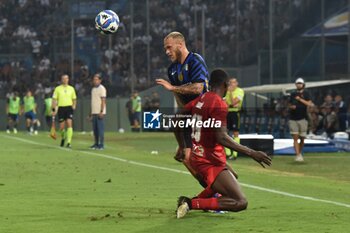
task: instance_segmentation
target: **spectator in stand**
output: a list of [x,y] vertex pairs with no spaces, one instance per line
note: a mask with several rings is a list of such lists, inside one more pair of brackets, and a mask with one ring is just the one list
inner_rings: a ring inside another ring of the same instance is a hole
[[339,125],[339,130],[344,132],[345,130],[346,132],[347,124],[347,108],[345,103],[341,95],[336,95],[335,98],[335,105],[338,119]]
[[37,39],[37,38],[33,38],[35,39],[31,40],[32,49],[32,53],[35,59],[39,58],[40,53],[41,49],[41,45],[42,45],[40,41],[40,40]]
[[[200,50],[203,40],[199,32],[201,10],[205,11],[206,51],[206,61],[209,66],[220,65],[244,64],[255,59],[258,52],[268,44],[268,6],[267,1],[252,0],[244,1],[221,0],[217,1],[197,1],[181,0],[176,8],[168,8],[169,1],[160,0],[150,1],[150,13],[152,17],[150,24],[150,36],[146,37],[145,15],[140,13],[140,9],[145,9],[145,2],[137,1],[138,7],[135,7],[134,28],[134,42],[135,50],[142,54],[146,53],[145,44],[150,43],[151,62],[152,69],[151,77],[157,77],[165,72],[166,60],[162,59],[161,42],[164,34],[167,34],[175,28],[179,31],[184,31],[188,36],[188,43],[195,52]],[[28,58],[26,72],[34,74],[26,80],[43,80],[48,78],[46,73],[38,72],[41,55],[53,54],[50,57],[52,66],[48,70],[50,80],[64,73],[70,72],[70,60],[58,61],[57,53],[64,54],[68,52],[70,45],[70,18],[68,14],[75,1],[51,0],[0,0],[0,53],[24,53]],[[93,54],[100,54],[104,57],[100,63],[95,66],[100,68],[90,67],[92,72],[102,72],[107,80],[113,80],[113,93],[129,94],[126,90],[130,82],[129,68],[130,44],[128,27],[123,24],[130,25],[130,15],[123,14],[117,37],[112,38],[112,49],[108,50],[110,40],[102,40],[91,35],[96,35],[90,21],[76,20],[75,37],[94,41],[92,48]],[[299,0],[285,1],[278,0],[274,5],[274,21],[276,40],[278,36],[287,32],[303,11],[313,5],[316,0],[310,1],[303,1]],[[135,69],[135,75],[140,78],[136,85],[137,89],[148,87],[149,82],[146,82],[147,70],[143,69]],[[81,90],[80,94],[89,95],[89,86],[80,79],[79,75],[75,75],[74,85],[78,83]],[[139,67],[147,63],[147,56],[140,56],[136,55],[135,66]],[[20,74],[10,72],[11,76],[18,81]],[[14,87],[10,80],[6,80],[5,86]],[[106,56],[110,56],[112,60],[111,68]],[[107,76],[109,70],[112,70],[112,77]],[[196,25],[194,15],[197,15],[198,24]],[[236,53],[240,56],[231,56]],[[103,51],[109,51],[105,55]],[[170,1],[175,4],[175,0]],[[76,45],[77,49],[80,43]],[[239,51],[235,50],[239,47]]]
[[327,104],[324,106],[326,115],[325,114],[324,120],[324,124],[323,122],[325,132],[327,133],[327,137],[329,138],[333,138],[333,134],[338,131],[339,127],[339,124],[338,117],[335,111],[335,106],[331,104]]
[[38,70],[42,72],[42,71],[46,71],[49,70],[50,66],[50,61],[45,55],[41,60],[39,64]]
[[142,107],[143,111],[149,112],[150,110],[151,112],[151,101],[149,96],[145,96],[144,99]]
[[151,98],[151,109],[149,110],[153,111],[157,111],[160,107],[160,101],[159,94],[157,92],[153,92]]
[[320,123],[319,116],[319,110],[317,106],[311,106],[313,107],[309,107],[308,110],[309,128],[309,135],[307,136],[311,136],[311,137],[316,135],[318,127]]
[[331,94],[327,94],[324,98],[324,101],[322,105],[326,106],[327,105],[332,105],[334,100],[333,99],[332,95]]

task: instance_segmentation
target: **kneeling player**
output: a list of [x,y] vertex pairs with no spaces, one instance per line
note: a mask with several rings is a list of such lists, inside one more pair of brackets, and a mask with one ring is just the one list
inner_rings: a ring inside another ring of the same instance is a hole
[[[189,103],[185,107],[185,112],[191,112],[194,120],[204,122],[210,120],[217,122],[221,122],[221,126],[211,124],[212,127],[204,128],[200,128],[194,127],[192,135],[193,147],[190,160],[191,165],[202,178],[208,186],[198,195],[192,199],[181,196],[178,201],[177,218],[185,216],[188,211],[192,209],[203,210],[214,210],[239,211],[246,209],[247,205],[247,201],[244,196],[235,177],[232,172],[227,169],[226,164],[226,156],[224,147],[246,154],[262,165],[271,165],[271,158],[267,156],[264,152],[256,151],[234,142],[232,138],[227,135],[226,128],[227,104],[222,100],[227,90],[229,78],[226,72],[222,70],[215,70],[211,73],[210,82],[211,91],[202,95]],[[218,193],[223,196],[216,198],[212,197],[214,193]]]

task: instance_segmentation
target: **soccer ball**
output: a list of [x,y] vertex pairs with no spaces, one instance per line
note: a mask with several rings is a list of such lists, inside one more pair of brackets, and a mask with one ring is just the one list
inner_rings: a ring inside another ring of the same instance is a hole
[[111,10],[103,10],[96,16],[95,21],[95,28],[103,34],[111,34],[116,32],[118,28],[120,23],[118,15],[113,11]]

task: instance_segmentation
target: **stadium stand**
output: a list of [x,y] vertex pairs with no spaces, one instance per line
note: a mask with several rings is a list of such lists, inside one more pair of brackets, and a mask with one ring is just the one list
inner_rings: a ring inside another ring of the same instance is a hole
[[[71,29],[68,15],[72,14],[76,17],[74,29],[76,46],[74,68],[75,84],[80,95],[85,95],[88,83],[84,82],[86,75],[96,72],[102,72],[105,76],[110,76],[107,85],[111,94],[124,96],[128,95],[130,62],[130,45],[129,36],[130,28],[123,25],[129,25],[130,21],[129,6],[127,1],[122,1],[116,6],[123,9],[121,16],[122,27],[117,36],[112,39],[112,51],[108,46],[108,40],[97,36],[90,19],[86,19],[85,15],[96,14],[96,7],[114,6],[111,1],[79,1],[79,5],[74,1],[51,0],[17,1],[5,0],[0,2],[0,33],[1,37],[0,50],[0,85],[8,90],[15,88],[22,92],[24,88],[38,89],[39,94],[43,89],[47,91],[55,84],[56,78],[60,73],[70,73],[70,45]],[[191,48],[195,51],[201,52],[201,16],[202,8],[205,13],[206,46],[207,62],[210,67],[219,66],[234,66],[256,62],[256,56],[259,50],[267,47],[268,35],[268,1],[253,0],[249,1],[231,1],[227,0],[219,1],[198,1],[195,7],[191,1],[185,0],[167,0],[150,1],[150,38],[146,37],[146,22],[145,15],[146,7],[144,1],[134,1],[134,38],[136,75],[137,79],[136,89],[144,89],[153,85],[153,79],[164,75],[168,62],[162,51],[162,41],[165,34],[175,29],[184,33],[187,37]],[[311,6],[313,1],[280,1],[275,1],[275,27],[274,32],[277,37],[289,29],[302,13]],[[146,53],[146,44],[150,40],[151,56],[151,83],[147,79],[147,71],[144,67],[146,56],[137,56]],[[172,8],[160,7],[170,5],[177,5]],[[67,15],[62,15],[63,8]],[[111,68],[109,62],[110,57],[112,61]],[[224,14],[213,14],[219,11]],[[232,43],[222,43],[226,41],[232,41]],[[237,53],[239,48],[239,56],[233,55]],[[77,8],[80,13],[76,16]],[[97,46],[90,47],[96,42]]]

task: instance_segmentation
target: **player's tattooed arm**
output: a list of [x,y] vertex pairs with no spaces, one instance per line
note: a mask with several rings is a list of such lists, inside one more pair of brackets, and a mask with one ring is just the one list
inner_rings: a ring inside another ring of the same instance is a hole
[[197,95],[201,94],[204,88],[204,84],[202,83],[191,83],[191,84],[179,86],[172,86],[174,87],[173,91],[174,93],[183,94],[188,94]]
[[180,94],[188,94],[197,95],[201,94],[204,88],[204,84],[202,83],[193,83],[185,85],[179,86],[175,86],[163,79],[156,79],[156,83],[159,85],[161,85],[166,89],[175,93]]
[[241,153],[245,154],[253,159],[257,162],[263,167],[266,165],[270,166],[271,164],[271,158],[265,153],[260,151],[256,151],[240,144],[234,141],[227,133],[225,128],[219,128],[217,129],[216,130],[216,138],[218,143],[225,147],[227,147],[240,153]]

